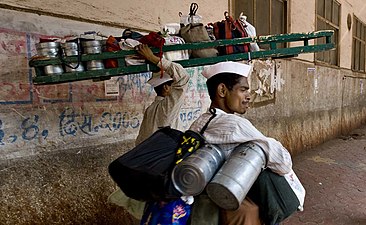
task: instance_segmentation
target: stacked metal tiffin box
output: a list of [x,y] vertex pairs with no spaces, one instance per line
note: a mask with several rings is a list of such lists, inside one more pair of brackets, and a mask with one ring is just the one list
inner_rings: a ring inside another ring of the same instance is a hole
[[[60,58],[62,63],[63,64],[49,65],[44,66],[44,75],[60,75],[64,73],[77,72],[82,72],[86,70],[101,70],[105,68],[104,65],[103,60],[92,60],[84,62],[81,61],[81,55],[92,54],[98,54],[103,52],[103,45],[106,42],[102,40],[94,40],[88,39],[76,38],[65,41],[58,39],[43,40],[36,44],[37,55],[46,59],[51,59]],[[78,62],[69,62],[64,58],[70,56],[78,56]]]
[[[36,47],[38,56],[39,56],[52,59],[53,58],[58,58],[59,56],[60,43],[55,41],[51,41],[47,42],[41,42],[36,44]],[[59,65],[47,65],[44,67],[44,71],[45,75],[58,75],[64,73],[64,70],[62,65],[61,64]]]

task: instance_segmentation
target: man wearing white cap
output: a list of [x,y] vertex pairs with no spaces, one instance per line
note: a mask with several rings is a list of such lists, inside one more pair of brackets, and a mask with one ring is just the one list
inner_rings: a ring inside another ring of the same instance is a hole
[[[177,129],[179,118],[179,112],[182,105],[183,105],[184,95],[188,87],[189,76],[185,69],[180,64],[172,62],[163,58],[162,58],[161,62],[159,57],[155,56],[149,47],[144,44],[136,46],[136,51],[147,60],[156,65],[163,70],[163,76],[161,76],[161,71],[153,73],[151,78],[146,82],[153,87],[157,95],[153,103],[145,109],[143,120],[141,124],[138,136],[135,141],[135,145],[138,145],[150,136],[161,127],[169,126],[172,128]],[[110,202],[123,207],[137,219],[141,219],[144,210],[145,202],[135,200],[127,197],[119,188],[109,196],[108,200]]]
[[172,62],[163,58],[160,63],[160,58],[154,55],[151,50],[147,45],[140,45],[136,47],[138,53],[145,57],[149,61],[155,64],[164,71],[162,77],[160,71],[152,74],[151,78],[148,82],[154,89],[157,95],[154,101],[145,111],[142,123],[141,124],[139,133],[135,143],[137,145],[154,133],[160,127],[170,126],[172,128],[177,129],[179,118],[179,112],[184,100],[184,94],[188,87],[189,76],[185,69],[180,64]]
[[[250,121],[241,116],[235,114],[244,114],[249,107],[250,95],[248,77],[252,70],[251,66],[237,62],[222,62],[204,68],[202,75],[207,78],[207,87],[211,101],[210,110],[202,115],[191,125],[190,130],[199,132],[211,117],[213,111],[216,116],[212,119],[203,135],[208,143],[217,144],[225,153],[228,158],[233,149],[240,144],[251,141],[259,145],[264,151],[267,157],[267,168],[280,175],[292,174],[292,162],[290,153],[277,140],[265,136],[252,125]],[[260,209],[252,200],[247,197],[242,203],[239,209],[234,211],[221,210],[220,215],[220,224],[231,225],[260,225],[264,223],[260,216]],[[303,196],[297,197],[299,201],[295,206],[301,208],[303,204],[304,200],[305,191],[298,181],[299,187],[303,192]]]

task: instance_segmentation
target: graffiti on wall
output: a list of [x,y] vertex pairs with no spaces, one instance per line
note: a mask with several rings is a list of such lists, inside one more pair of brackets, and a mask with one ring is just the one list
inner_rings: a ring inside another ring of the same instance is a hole
[[[36,52],[35,45],[41,37],[46,38],[45,36],[0,28],[0,62],[5,69],[1,71],[0,86],[0,106],[4,107],[10,105],[19,106],[20,108],[33,107],[33,112],[28,115],[21,115],[20,120],[6,114],[0,116],[0,145],[4,146],[12,144],[24,145],[26,143],[44,144],[53,140],[60,140],[64,138],[84,135],[91,137],[121,132],[127,132],[132,135],[137,134],[142,119],[143,111],[154,99],[155,93],[153,89],[146,81],[152,76],[150,72],[127,75],[117,77],[119,96],[106,96],[104,82],[82,81],[50,85],[36,85],[32,84],[33,69],[28,67],[28,61]],[[183,107],[178,118],[181,129],[187,129],[190,125],[202,112],[202,108],[208,104],[205,78],[199,75],[203,68],[198,67],[186,69],[191,78]],[[89,110],[91,105],[105,104],[95,110]],[[20,65],[8,66],[9,58]],[[57,115],[46,111],[56,106]],[[109,108],[115,108],[115,110],[104,110],[107,103]],[[41,111],[36,108],[41,106],[45,111]],[[60,105],[64,110],[59,111]],[[74,110],[80,107],[79,111]]]
[[[150,72],[119,76],[115,79],[118,84],[118,96],[106,96],[104,81],[95,82],[83,81],[51,85],[36,85],[32,84],[33,69],[28,66],[29,59],[36,54],[35,43],[39,42],[39,37],[48,38],[42,35],[0,28],[0,62],[2,68],[0,79],[0,106],[12,105],[22,107],[30,107],[34,109],[30,114],[14,120],[12,116],[0,115],[0,145],[2,146],[19,143],[43,143],[57,139],[63,140],[64,138],[81,136],[92,137],[129,132],[131,138],[138,133],[144,110],[153,100],[155,95],[153,88],[146,82],[151,76]],[[186,130],[190,125],[210,104],[207,91],[206,80],[201,74],[203,67],[193,67],[186,69],[191,78],[189,84],[184,103],[179,115],[179,129]],[[283,82],[281,75],[281,65],[272,61],[257,62],[251,81],[253,89],[253,99],[255,104],[273,102],[275,98],[275,90],[279,90]],[[46,111],[53,107],[57,113],[46,112],[47,116],[36,107],[43,107]],[[96,110],[91,110],[91,105],[99,105]],[[9,60],[15,63],[9,67]],[[80,107],[80,111],[75,109]]]
[[5,125],[1,119],[0,120],[0,146],[4,146],[6,143],[11,144],[21,140],[24,141],[29,141],[40,138],[44,140],[48,137],[48,129],[42,129],[39,124],[39,119],[41,118],[37,115],[35,115],[31,117],[27,117],[21,121],[20,121],[18,133],[14,132],[15,131],[8,133],[5,129]]
[[59,116],[59,132],[60,136],[75,136],[79,133],[89,135],[93,135],[104,129],[105,130],[113,132],[118,131],[122,129],[126,129],[130,128],[134,129],[138,128],[140,124],[139,115],[127,112],[114,112],[116,113],[108,112],[103,112],[99,118],[93,121],[93,115],[77,114],[74,109],[66,108]]
[[182,107],[179,116],[179,121],[183,130],[184,130],[188,129],[191,124],[195,120],[202,114],[202,105],[201,101],[197,101],[196,105],[194,107],[194,105],[190,107]]
[[153,91],[146,82],[152,74],[144,73],[122,76],[118,78],[121,90],[120,91],[121,95],[118,98],[105,96],[104,87],[104,82],[92,82],[88,81],[65,84],[35,86],[32,82],[32,78],[34,74],[33,69],[28,66],[28,62],[33,55],[36,55],[35,43],[41,38],[48,38],[41,35],[0,28],[0,65],[2,69],[0,81],[0,105],[23,105],[29,104],[33,105],[54,103],[69,102],[78,103],[111,101],[116,100],[120,102],[124,100],[125,96],[128,96],[128,101],[138,103],[152,95]]
[[[105,111],[98,117],[81,113],[82,114],[76,113],[75,109],[67,108],[58,115],[59,120],[58,127],[58,135],[61,137],[83,135],[96,135],[100,132],[104,131],[113,132],[118,132],[122,130],[133,129],[138,129],[140,124],[140,117],[139,113],[121,112],[109,112]],[[32,115],[19,121],[7,121],[13,125],[16,122],[15,129],[6,129],[11,126],[0,118],[0,146],[4,146],[6,144],[11,144],[22,141],[36,141],[41,142],[47,139],[49,135],[49,131],[52,130],[53,125],[46,122],[47,119],[42,117],[38,115]]]
[[[70,136],[87,135],[89,136],[96,135],[100,132],[117,132],[122,131],[139,129],[141,117],[142,113],[127,112],[116,112],[104,111],[97,117],[91,114],[79,113],[73,108],[66,108],[58,115],[58,127],[57,125],[58,134],[53,134],[53,137],[57,136],[62,137]],[[6,127],[12,127],[0,118],[0,146],[4,146],[6,144],[11,144],[22,141],[36,141],[41,143],[48,138],[50,130],[52,130],[53,124],[47,123],[47,118],[43,118],[39,115],[33,115],[24,118],[18,122],[13,120],[9,121],[11,124],[18,123],[14,126],[18,129],[6,129]],[[190,107],[183,107],[181,110],[178,118],[183,130],[188,129],[190,125],[202,112],[202,105],[201,101],[197,101],[196,104]]]

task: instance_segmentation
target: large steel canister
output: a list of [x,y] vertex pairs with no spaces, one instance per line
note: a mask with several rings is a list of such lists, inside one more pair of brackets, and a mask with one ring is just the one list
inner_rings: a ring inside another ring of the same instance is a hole
[[59,51],[59,47],[60,43],[58,42],[41,42],[36,44],[37,54],[40,56],[44,56],[52,58],[54,58],[58,57]]
[[70,63],[67,65],[65,65],[66,72],[82,72],[84,71],[84,67],[81,62],[79,63]]
[[237,210],[247,194],[263,168],[265,167],[266,162],[266,158],[264,153],[260,146],[251,142],[247,142],[236,147],[231,154],[228,159],[216,174],[207,186],[206,191],[211,200],[217,204],[220,207],[227,210]]
[[46,65],[44,68],[44,73],[47,75],[59,75],[63,73],[64,71],[62,65]]
[[64,42],[66,43],[61,43],[61,47],[63,55],[66,56],[75,56],[81,54],[81,51],[79,50],[79,46],[77,42]]
[[217,146],[211,145],[205,145],[189,156],[177,165],[174,167],[172,174],[172,180],[175,187],[178,191],[184,195],[190,196],[194,196],[200,194],[216,172],[224,162],[225,157],[222,151]]
[[[85,41],[82,41],[83,51],[84,54],[97,54],[102,53],[102,42],[99,40],[89,40]],[[92,60],[86,62],[86,69],[90,71],[91,70],[101,70],[105,68],[104,65],[103,60]]]
[[101,60],[90,60],[92,61],[87,61],[86,64],[87,70],[100,70],[105,68],[104,65],[103,61]]
[[99,40],[89,40],[87,41],[82,41],[83,51],[84,54],[94,54],[101,53],[102,51],[102,42]]
[[[66,42],[61,44],[62,52],[63,52],[63,56],[76,56],[80,54],[81,54],[81,52],[79,48],[79,44],[77,42],[73,42]],[[65,63],[65,68],[66,72],[82,72],[84,71],[84,67],[82,62],[75,62],[71,63]]]

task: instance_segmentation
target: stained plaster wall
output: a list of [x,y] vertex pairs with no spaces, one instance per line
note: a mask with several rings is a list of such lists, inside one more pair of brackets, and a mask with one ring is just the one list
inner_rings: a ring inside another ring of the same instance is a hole
[[[143,110],[154,99],[153,90],[145,83],[150,75],[145,73],[119,77],[120,95],[116,97],[105,97],[103,82],[82,81],[64,84],[39,86],[32,84],[31,79],[35,72],[26,65],[31,55],[35,54],[34,45],[40,37],[59,36],[93,30],[101,31],[105,34],[119,35],[122,30],[122,26],[112,23],[113,19],[106,19],[108,12],[102,15],[100,21],[107,21],[103,26],[11,10],[2,9],[0,15],[1,26],[0,51],[1,74],[0,131],[1,142],[0,163],[0,187],[3,203],[0,207],[0,224],[132,224],[137,223],[125,211],[106,202],[106,198],[116,187],[107,174],[108,163],[116,157],[132,148],[142,117]],[[246,116],[264,133],[278,139],[294,154],[312,147],[344,132],[345,134],[365,121],[366,116],[364,83],[366,75],[353,73],[348,68],[340,69],[312,64],[312,54],[307,54],[300,60],[255,61],[255,70],[251,78],[254,102],[253,107]],[[190,87],[180,114],[180,127],[185,130],[189,125],[209,104],[203,78],[198,75],[202,68],[192,68],[188,70],[191,77]],[[45,3],[45,8],[35,7],[36,2],[2,2],[7,4],[41,11],[59,13],[60,7],[48,8],[51,3]],[[146,19],[140,24],[140,19],[125,19],[133,27],[145,27],[151,30],[159,29],[160,24],[157,18],[150,20]],[[65,15],[75,15],[92,20],[99,17],[93,14],[85,16],[85,12],[71,13],[81,2],[73,2],[67,11],[63,11]],[[217,18],[201,14],[213,21],[221,19],[221,10],[215,7]],[[301,27],[302,22],[293,22],[291,27]],[[166,15],[175,16],[173,12],[160,13]],[[129,17],[134,18],[131,11],[127,10]],[[312,25],[306,25],[310,30]]]
[[[35,70],[28,67],[28,59],[36,54],[35,43],[39,42],[40,37],[60,37],[71,34],[79,34],[85,31],[95,30],[117,36],[121,34],[121,29],[14,11],[1,9],[0,50],[1,75],[0,82],[0,186],[2,203],[0,207],[0,224],[47,224],[51,223],[76,224],[85,223],[100,224],[129,224],[135,222],[121,209],[106,203],[107,197],[116,187],[107,173],[107,166],[115,158],[132,148],[146,107],[152,102],[155,96],[153,89],[145,82],[151,77],[150,72],[116,77],[120,94],[116,96],[106,96],[104,82],[83,81],[54,85],[36,85],[30,82]],[[188,90],[179,117],[179,129],[186,130],[190,124],[209,104],[204,78],[198,75],[203,68],[188,68],[187,71],[191,77]]]
[[[322,143],[327,140],[341,134],[346,134],[356,127],[366,122],[366,102],[364,85],[366,76],[360,73],[359,76],[345,69],[338,69],[329,67],[317,66],[312,63],[292,59],[290,60],[279,60],[268,62],[259,61],[255,66],[255,71],[251,79],[272,80],[271,86],[276,89],[275,94],[270,94],[270,88],[264,96],[268,96],[262,103],[250,110],[247,116],[261,131],[280,140],[289,150],[293,155]],[[252,86],[253,90],[258,90],[264,87],[263,83],[259,82]],[[269,104],[263,106],[266,101]],[[268,70],[273,71],[268,74]],[[277,67],[276,71],[273,70]]]
[[[123,1],[113,0],[106,2],[94,0],[81,0],[77,1],[69,0],[60,1],[52,0],[48,1],[34,0],[1,0],[0,3],[1,8],[8,8],[23,11],[28,11],[35,12],[41,15],[49,15],[64,18],[69,18],[81,21],[87,21],[93,23],[125,28],[130,27],[135,29],[148,31],[160,29],[161,25],[174,22],[179,22],[179,11],[184,15],[187,15],[192,1],[185,0],[181,1],[157,0],[152,1],[138,0],[133,1],[121,0]],[[199,6],[196,14],[204,15],[202,22],[206,23],[217,20],[223,19],[223,13],[228,7],[228,1],[216,1],[213,5],[211,0],[195,1]]]

